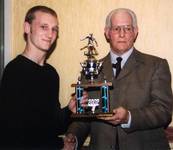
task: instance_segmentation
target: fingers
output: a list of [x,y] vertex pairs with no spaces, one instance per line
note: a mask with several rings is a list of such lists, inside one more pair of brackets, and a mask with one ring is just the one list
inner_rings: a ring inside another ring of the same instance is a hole
[[[84,90],[82,97],[81,104],[86,104],[84,103],[88,102],[88,93],[85,91]],[[76,96],[74,92],[72,95],[71,93],[71,100],[77,101],[76,100]]]
[[85,90],[83,93],[82,100],[84,101],[88,100],[88,94]]
[[67,134],[64,139],[64,145],[63,150],[74,150],[76,145],[76,139],[74,135],[72,134]]
[[88,105],[88,93],[85,91],[84,90],[81,102],[81,106],[83,107],[87,107]]
[[114,115],[110,117],[106,117],[102,118],[103,120],[108,121],[111,123],[115,124],[119,124],[121,121],[118,117],[117,115],[113,114]]
[[124,109],[126,108],[120,107],[113,110],[113,115],[111,116],[104,117],[100,117],[97,119],[101,119],[109,122],[110,123],[114,124],[115,125],[125,123],[129,122],[128,121],[128,116],[129,118],[128,114],[128,110]]
[[67,134],[64,139],[65,142],[71,143],[75,143],[76,141],[76,139],[74,135],[70,133],[71,134]]
[[74,113],[76,113],[76,100],[74,95],[70,100],[69,105],[68,103],[68,108]]
[[[77,101],[75,93],[73,93],[72,95],[71,93],[71,98],[69,103],[68,106],[70,110],[74,113],[76,113],[76,105]],[[81,106],[83,107],[87,107],[88,105],[88,93],[85,91],[84,90],[82,98],[80,102]]]

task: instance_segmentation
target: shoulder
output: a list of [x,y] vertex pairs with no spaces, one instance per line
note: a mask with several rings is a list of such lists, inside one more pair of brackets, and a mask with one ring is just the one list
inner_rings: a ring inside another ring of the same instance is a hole
[[20,65],[22,61],[21,57],[19,54],[18,56],[9,62],[6,66],[4,70],[4,72],[12,72],[18,68],[20,68],[21,65]]
[[51,70],[56,71],[55,67],[54,67],[50,64],[49,63],[45,63],[45,67],[46,67]]
[[56,77],[57,75],[59,79],[59,75],[56,69],[55,70],[55,66],[54,68],[51,64],[46,63],[45,66],[46,70],[52,74],[56,75]]
[[137,50],[133,50],[135,51],[132,53],[132,57],[133,55],[138,63],[139,62],[146,64],[154,65],[162,63],[167,63],[167,60],[165,59],[154,55],[143,53]]
[[145,72],[157,72],[157,71],[161,72],[165,72],[166,74],[170,74],[170,70],[168,62],[166,59],[156,56],[140,52],[136,50],[135,50],[133,54],[132,54],[134,57],[137,64],[141,66],[141,68],[144,68],[142,69],[147,71]]
[[21,66],[20,63],[21,63],[20,56],[18,56],[12,60],[8,63],[4,69],[1,81],[1,83],[11,83],[9,82],[14,83],[16,80],[16,83],[18,79],[22,79],[22,77],[26,76],[22,74],[24,73],[22,72],[24,72],[22,68],[19,66]]
[[51,64],[45,63],[45,67],[51,71],[52,71],[57,73],[57,69],[56,71],[55,66],[54,68]]
[[17,57],[13,59],[5,66],[7,67],[11,66],[16,65],[19,63],[20,63],[22,55],[21,57],[21,55],[17,55],[19,56],[15,56]]
[[110,61],[111,57],[110,59],[110,53],[109,53],[104,57],[99,60],[100,61],[104,61],[102,62],[109,61]]

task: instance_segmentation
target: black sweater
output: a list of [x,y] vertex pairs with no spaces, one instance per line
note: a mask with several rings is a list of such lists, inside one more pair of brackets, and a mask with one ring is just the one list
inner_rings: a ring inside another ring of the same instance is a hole
[[4,71],[0,87],[0,129],[2,134],[0,134],[0,146],[18,147],[25,148],[41,148],[52,147],[56,146],[61,147],[62,145],[61,141],[56,138],[58,134],[63,133],[68,125],[70,112],[67,107],[61,110],[58,96],[59,98],[59,78],[58,74],[54,68],[48,64],[41,66],[21,55],[19,55],[7,65]]

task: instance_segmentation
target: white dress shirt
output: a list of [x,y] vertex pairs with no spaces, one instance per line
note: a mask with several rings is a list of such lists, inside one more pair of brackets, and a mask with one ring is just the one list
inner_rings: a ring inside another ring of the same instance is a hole
[[[123,68],[126,62],[133,51],[134,48],[133,47],[126,52],[121,55],[119,55],[115,54],[111,49],[110,51],[111,59],[111,63],[114,64],[118,63],[117,62],[116,58],[119,57],[123,58],[122,59],[121,64],[121,68]],[[124,124],[121,124],[121,127],[124,128],[130,128],[131,122],[131,115],[130,111],[128,111],[129,115],[129,118],[128,123]],[[114,75],[116,75],[116,69],[114,68],[113,67]]]

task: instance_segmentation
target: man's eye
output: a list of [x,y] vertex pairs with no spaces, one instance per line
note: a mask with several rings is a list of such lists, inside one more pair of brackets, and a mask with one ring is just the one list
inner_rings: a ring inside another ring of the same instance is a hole
[[113,27],[112,30],[115,31],[119,31],[119,28],[117,27]]
[[47,26],[41,26],[42,29],[45,30],[47,29]]
[[127,27],[125,28],[127,31],[131,31],[132,30],[131,27]]
[[54,28],[51,30],[58,33],[58,29],[56,28]]
[[112,29],[116,30],[120,30],[119,29],[118,27],[116,27]]

